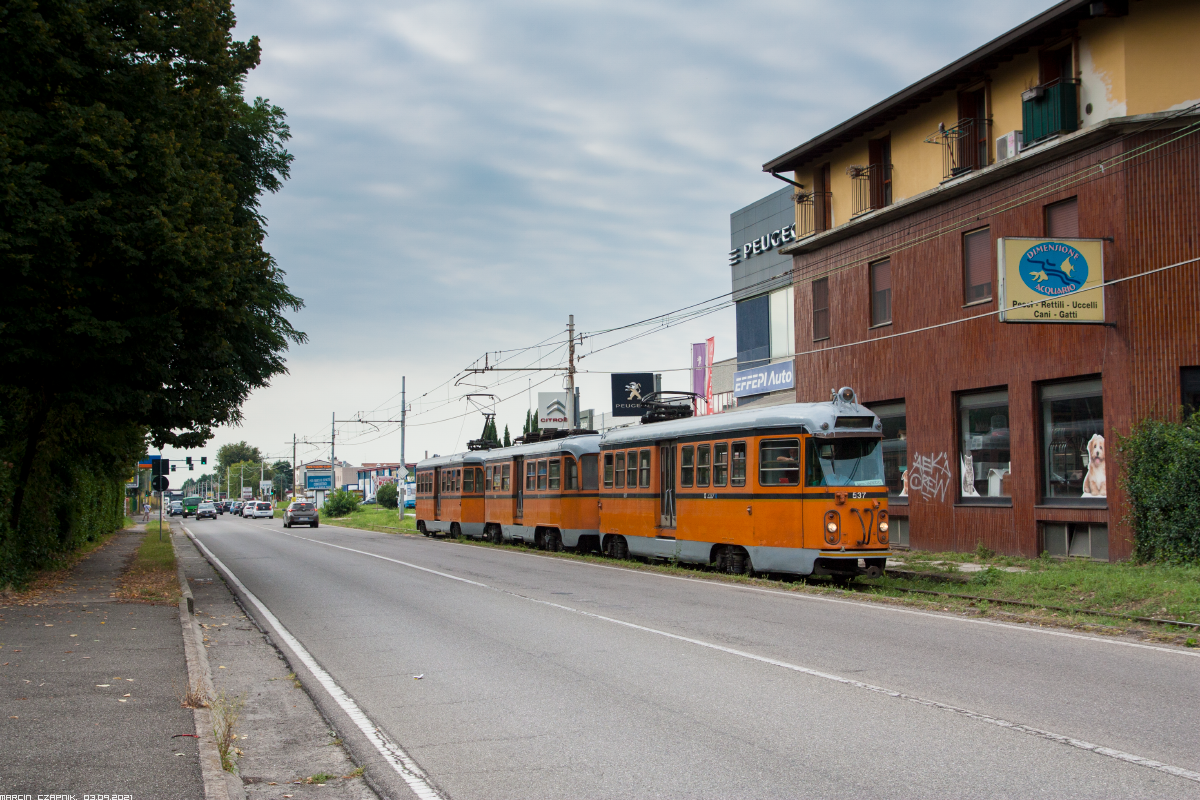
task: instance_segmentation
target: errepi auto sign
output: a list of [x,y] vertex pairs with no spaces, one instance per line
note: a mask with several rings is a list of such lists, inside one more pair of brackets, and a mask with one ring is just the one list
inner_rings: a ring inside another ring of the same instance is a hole
[[791,361],[768,365],[738,372],[734,376],[734,397],[739,398],[757,395],[779,390],[794,388],[794,365]]

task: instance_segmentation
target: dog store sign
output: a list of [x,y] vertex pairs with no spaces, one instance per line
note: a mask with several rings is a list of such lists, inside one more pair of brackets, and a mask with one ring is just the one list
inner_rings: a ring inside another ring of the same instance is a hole
[[1001,322],[1099,323],[1105,321],[1103,285],[1103,240],[1087,239],[1058,239],[1002,238],[998,241],[998,292]]

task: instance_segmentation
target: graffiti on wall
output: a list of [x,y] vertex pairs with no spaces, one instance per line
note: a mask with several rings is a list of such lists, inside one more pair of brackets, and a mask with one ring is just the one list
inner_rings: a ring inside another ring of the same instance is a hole
[[943,452],[936,455],[932,454],[926,455],[919,453],[915,454],[912,464],[906,474],[907,489],[910,496],[919,496],[926,500],[944,501],[947,490],[952,480],[947,453]]

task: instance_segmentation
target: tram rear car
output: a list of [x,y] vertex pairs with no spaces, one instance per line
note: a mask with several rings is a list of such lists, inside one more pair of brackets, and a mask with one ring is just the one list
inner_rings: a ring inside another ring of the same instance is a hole
[[857,403],[831,402],[787,405],[635,426],[609,431],[601,439],[600,535],[603,552],[614,557],[630,556],[714,565],[723,572],[845,576],[881,574],[890,552],[879,418]]
[[417,470],[416,518],[418,530],[425,534],[444,533],[453,536],[483,536],[485,503],[483,460],[480,453],[469,452],[420,461]]

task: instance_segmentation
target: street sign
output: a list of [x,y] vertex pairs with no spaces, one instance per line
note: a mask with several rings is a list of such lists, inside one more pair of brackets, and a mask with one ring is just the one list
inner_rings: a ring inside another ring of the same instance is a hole
[[266,493],[270,493],[273,487],[273,481],[269,480],[261,480],[259,486],[260,492]]
[[170,485],[169,477],[162,475],[157,475],[152,478],[152,487],[154,491],[162,492],[167,490]]
[[329,490],[333,488],[333,479],[332,472],[306,472],[306,490]]

